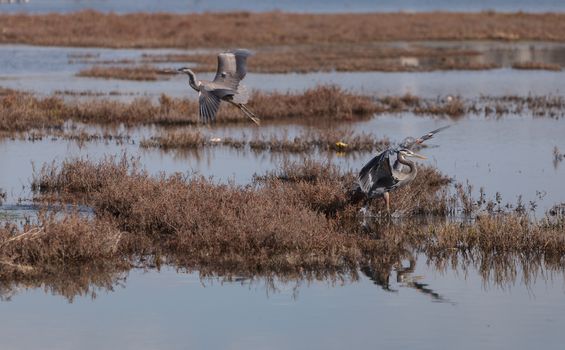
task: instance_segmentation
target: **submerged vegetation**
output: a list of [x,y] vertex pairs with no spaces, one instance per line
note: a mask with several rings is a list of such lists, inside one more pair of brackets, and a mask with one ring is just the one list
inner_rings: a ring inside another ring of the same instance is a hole
[[272,135],[266,136],[262,134],[249,139],[244,136],[240,138],[227,137],[223,138],[210,136],[197,129],[183,129],[175,131],[165,132],[140,142],[140,147],[157,147],[165,150],[178,149],[198,149],[206,147],[226,146],[237,149],[248,148],[253,151],[288,152],[302,153],[316,150],[321,151],[354,152],[370,152],[383,149],[391,143],[386,139],[379,139],[372,135],[363,133],[358,135],[351,131],[331,129],[307,130],[293,137]]

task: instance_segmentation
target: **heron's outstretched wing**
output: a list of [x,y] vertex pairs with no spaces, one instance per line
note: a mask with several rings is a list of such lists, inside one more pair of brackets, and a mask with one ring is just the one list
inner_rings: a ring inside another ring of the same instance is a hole
[[442,127],[429,132],[417,139],[410,137],[405,138],[401,144],[400,145],[401,148],[411,149],[414,145],[423,143],[425,141],[432,138],[435,134],[451,126],[448,125],[443,127]]
[[251,54],[250,50],[240,49],[232,51],[218,54],[218,63],[217,72],[213,82],[235,91],[237,90],[240,81],[243,80],[247,73],[246,64],[247,59]]
[[394,185],[395,180],[393,177],[389,157],[392,149],[387,149],[369,161],[361,170],[358,176],[358,183],[362,191],[367,194],[372,190],[378,187],[388,188]]
[[204,89],[199,90],[199,112],[200,118],[203,123],[215,122],[216,118],[216,114],[219,108],[221,101],[219,97]]

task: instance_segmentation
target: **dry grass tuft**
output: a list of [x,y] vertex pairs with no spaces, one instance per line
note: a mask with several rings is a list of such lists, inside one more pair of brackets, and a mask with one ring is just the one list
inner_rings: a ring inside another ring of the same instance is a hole
[[530,62],[517,62],[512,65],[513,70],[514,69],[529,70],[542,70],[557,71],[561,71],[561,66],[557,64],[554,64],[542,62],[528,61]]
[[138,81],[154,81],[167,79],[167,76],[178,74],[176,72],[147,65],[142,66],[124,67],[114,67],[94,66],[90,68],[81,70],[76,74],[77,76],[86,77],[110,79],[133,80]]
[[114,265],[119,260],[117,254],[122,234],[112,223],[106,221],[85,219],[73,212],[59,220],[55,220],[54,216],[40,215],[38,225],[27,225],[20,229],[15,226],[7,226],[0,229],[0,280],[15,279],[24,276],[34,276],[54,272],[58,269],[66,266],[97,265],[101,266],[105,264]]

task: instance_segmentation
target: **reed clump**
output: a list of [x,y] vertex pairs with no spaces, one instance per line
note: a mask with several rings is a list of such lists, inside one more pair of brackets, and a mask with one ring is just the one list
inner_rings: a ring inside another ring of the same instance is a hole
[[511,65],[513,69],[528,70],[542,70],[557,71],[561,71],[562,67],[558,64],[555,64],[543,62],[527,61],[529,62],[517,62]]
[[123,67],[113,66],[109,67],[97,65],[86,69],[80,70],[76,75],[81,77],[85,77],[109,79],[134,80],[137,81],[150,81],[165,80],[169,76],[176,74],[176,72],[147,65],[137,66],[129,66]]
[[65,110],[65,105],[62,100],[54,97],[39,99],[27,94],[13,91],[9,91],[4,95],[0,95],[0,131],[14,131],[12,132],[26,131],[33,128],[60,128],[64,122],[64,118],[61,113]]
[[[112,124],[121,123],[129,126],[147,124],[170,125],[193,125],[199,123],[198,110],[198,102],[193,100],[173,98],[162,94],[157,104],[147,98],[137,98],[128,103],[109,99],[98,99],[67,101],[57,96],[42,98],[17,92],[0,96],[0,131],[14,132],[45,128],[59,128],[67,120],[90,124]],[[320,121],[355,120],[369,117],[379,110],[370,97],[353,94],[334,86],[319,86],[300,93],[274,93],[253,92],[249,107],[265,121],[286,120],[311,120]],[[220,110],[217,116],[217,123],[247,123],[248,121],[239,110],[225,104]]]
[[[105,218],[114,222],[119,230],[125,234],[122,248],[126,254],[140,254],[140,251],[164,254],[172,259],[180,259],[192,265],[253,266],[263,269],[286,270],[326,268],[336,270],[353,268],[363,256],[363,251],[376,249],[375,243],[364,238],[338,232],[332,220],[322,213],[310,209],[296,191],[291,195],[278,186],[249,186],[221,185],[200,177],[187,178],[181,175],[153,178],[141,171],[132,169],[125,162],[115,163],[107,161],[98,165],[90,162],[66,163],[59,168],[46,167],[34,181],[36,189],[46,192],[57,192],[61,199],[80,199],[92,207],[97,217]],[[99,170],[88,178],[92,185],[85,186],[82,174],[92,171],[94,166]],[[80,177],[72,180],[69,175]]]
[[37,225],[26,224],[22,229],[10,225],[0,228],[0,280],[15,279],[25,276],[29,277],[53,273],[58,269],[68,267],[75,267],[84,265],[113,266],[120,262],[118,254],[122,233],[110,222],[99,220],[90,220],[82,217],[75,213],[70,213],[59,220],[52,215],[40,214]]

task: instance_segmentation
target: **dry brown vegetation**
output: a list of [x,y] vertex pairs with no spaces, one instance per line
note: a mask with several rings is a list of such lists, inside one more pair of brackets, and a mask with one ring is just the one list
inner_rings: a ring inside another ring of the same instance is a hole
[[176,72],[147,65],[141,65],[143,66],[123,67],[114,67],[96,66],[86,69],[80,71],[76,74],[77,76],[97,78],[145,81],[153,81],[166,79],[168,76],[176,74]]
[[239,149],[248,147],[254,151],[285,152],[310,152],[314,150],[322,151],[353,152],[382,150],[391,143],[386,139],[378,139],[372,135],[363,133],[357,134],[351,131],[330,129],[308,130],[294,137],[282,136],[275,134],[269,136],[261,135],[250,138],[234,138],[230,137],[222,138],[214,137],[205,134],[201,131],[196,129],[185,129],[181,130],[161,132],[161,134],[139,142],[141,147],[157,147],[165,150],[174,149],[196,149],[207,147],[224,146]]
[[[473,61],[481,52],[451,48],[438,48],[414,46],[409,48],[405,48],[376,44],[357,45],[347,44],[318,44],[308,45],[274,47],[270,47],[258,49],[253,57],[249,59],[249,71],[260,73],[284,73],[295,72],[302,73],[322,71],[421,71],[463,69],[490,69],[498,67],[492,64],[478,64]],[[144,55],[142,60],[147,63],[158,63],[188,62],[199,64],[192,70],[202,72],[216,71],[216,58],[211,54],[167,54],[165,55]]]
[[[341,172],[335,166],[309,161],[285,164],[277,170],[258,177],[249,185],[219,184],[209,179],[179,175],[150,177],[135,163],[124,158],[118,161],[110,159],[97,163],[84,160],[65,161],[61,166],[46,166],[34,177],[33,184],[41,200],[57,200],[86,203],[94,210],[91,218],[65,212],[57,221],[54,215],[41,215],[38,223],[18,229],[15,225],[0,229],[0,275],[3,281],[36,283],[41,276],[58,276],[57,271],[65,267],[83,270],[109,271],[103,281],[113,280],[108,276],[135,266],[155,267],[166,264],[200,270],[207,274],[225,274],[302,276],[312,274],[323,276],[329,273],[354,273],[360,267],[374,272],[373,277],[389,273],[393,266],[411,252],[425,252],[430,261],[439,267],[475,264],[487,279],[502,283],[516,279],[516,263],[522,264],[528,274],[538,268],[563,269],[565,253],[565,221],[562,216],[533,222],[524,214],[522,205],[506,210],[499,203],[469,198],[470,189],[461,187],[453,194],[446,190],[447,179],[432,168],[422,167],[414,183],[393,193],[393,210],[402,213],[402,224],[382,218],[361,226],[358,220],[358,205],[352,203],[349,195],[354,174]],[[443,217],[461,211],[471,210],[470,220],[427,223],[416,219],[433,213]],[[373,201],[373,212],[384,210],[381,201]]]
[[512,65],[512,68],[516,69],[527,70],[544,70],[557,71],[561,71],[561,66],[557,64],[554,64],[542,62],[535,62],[529,61],[531,62],[517,62]]
[[[147,98],[139,98],[129,103],[106,99],[77,100],[68,102],[59,97],[38,98],[28,94],[14,92],[0,97],[0,132],[27,131],[31,129],[52,128],[60,128],[65,121],[69,120],[92,124],[107,124],[122,123],[128,125],[152,124],[167,125],[193,125],[199,122],[197,101],[193,100],[172,98],[162,94],[158,104],[153,103]],[[248,105],[264,121],[272,120],[325,121],[355,120],[369,117],[379,109],[371,98],[350,93],[334,86],[320,86],[301,93],[270,93],[254,92]],[[236,109],[226,105],[218,112],[217,123],[245,123],[249,121]]]
[[366,43],[379,41],[426,40],[532,40],[565,41],[565,14],[532,14],[518,13],[512,14],[485,12],[481,13],[381,13],[359,14],[296,14],[276,12],[264,13],[237,13],[173,14],[149,14],[141,13],[120,15],[85,11],[80,13],[35,15],[21,14],[1,16],[0,43],[22,43],[38,45],[120,47],[177,47],[182,48],[217,47],[254,47],[274,45],[294,45],[328,43]]
[[[264,122],[297,122],[324,126],[330,122],[362,120],[378,114],[408,112],[423,115],[458,117],[469,114],[501,117],[505,115],[526,113],[538,117],[561,118],[565,112],[565,100],[560,96],[527,96],[483,97],[477,100],[466,100],[456,97],[448,97],[441,99],[425,99],[408,94],[401,96],[387,96],[375,99],[368,96],[351,93],[334,86],[319,86],[300,93],[254,92],[248,105]],[[24,132],[36,129],[60,129],[67,120],[89,124],[123,124],[130,126],[148,124],[165,125],[194,125],[199,123],[197,101],[186,99],[172,98],[163,94],[156,104],[148,98],[138,98],[129,103],[110,99],[100,98],[66,100],[56,95],[44,98],[36,97],[30,94],[14,91],[7,91],[4,95],[0,94],[0,135],[4,137],[14,132]],[[225,104],[220,110],[216,119],[219,124],[236,123],[248,123],[247,119],[235,108]],[[275,140],[263,142],[259,140],[252,146],[259,149],[275,144]],[[366,141],[349,139],[349,143],[355,144],[361,149]],[[171,135],[180,145],[183,135]],[[323,145],[324,141],[315,147],[329,147],[329,138],[328,145]],[[157,143],[167,143],[162,136]],[[290,144],[281,148],[292,148]]]

